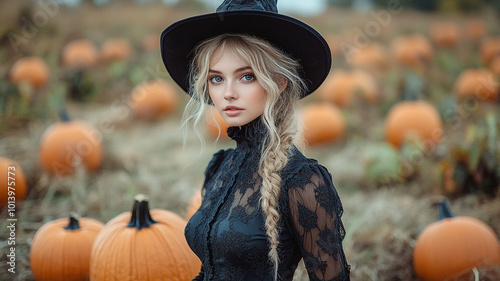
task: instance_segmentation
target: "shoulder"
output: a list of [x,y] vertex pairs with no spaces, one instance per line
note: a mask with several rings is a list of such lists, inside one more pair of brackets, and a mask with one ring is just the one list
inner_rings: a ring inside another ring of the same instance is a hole
[[320,182],[324,185],[333,185],[331,175],[327,168],[320,164],[317,160],[304,156],[297,148],[293,147],[286,166],[283,169],[281,174],[284,188],[287,189],[295,187],[303,187],[308,184],[312,183],[316,185]]
[[233,149],[221,149],[213,155],[213,156],[206,168],[205,173],[206,176],[210,176],[217,171],[222,162],[226,159]]

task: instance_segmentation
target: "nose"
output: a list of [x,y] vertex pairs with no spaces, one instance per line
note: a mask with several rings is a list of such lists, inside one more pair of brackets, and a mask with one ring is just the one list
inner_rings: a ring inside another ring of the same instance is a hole
[[237,92],[234,85],[229,80],[225,87],[224,98],[226,100],[234,100],[238,98]]

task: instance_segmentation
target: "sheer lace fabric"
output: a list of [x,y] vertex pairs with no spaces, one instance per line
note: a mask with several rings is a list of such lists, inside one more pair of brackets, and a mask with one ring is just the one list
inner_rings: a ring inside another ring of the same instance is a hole
[[[243,127],[231,127],[227,133],[238,143],[235,149],[222,150],[216,153],[206,169],[202,203],[199,209],[188,222],[185,232],[188,243],[203,263],[200,275],[193,280],[273,280],[273,265],[268,258],[269,247],[264,224],[264,216],[260,206],[260,190],[262,179],[257,173],[259,160],[260,146],[265,130],[261,122],[257,120]],[[293,146],[287,165],[281,172],[282,186],[279,202],[280,219],[279,224],[279,264],[278,268],[279,280],[292,280],[298,262],[303,258],[311,280],[349,280],[349,269],[342,246],[342,241],[345,235],[341,217],[343,211],[340,199],[333,185],[329,172],[314,160],[306,158]]]

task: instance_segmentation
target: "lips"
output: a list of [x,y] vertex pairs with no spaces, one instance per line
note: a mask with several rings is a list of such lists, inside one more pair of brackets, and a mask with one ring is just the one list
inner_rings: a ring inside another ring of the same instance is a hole
[[241,110],[243,109],[235,106],[229,105],[225,107],[224,110],[225,111],[237,110]]
[[227,116],[232,117],[238,116],[243,110],[244,109],[235,106],[229,105],[224,108],[224,112]]

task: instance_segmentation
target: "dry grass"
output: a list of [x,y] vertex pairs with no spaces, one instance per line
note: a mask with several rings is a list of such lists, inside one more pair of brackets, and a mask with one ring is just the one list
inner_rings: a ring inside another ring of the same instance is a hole
[[[131,208],[133,198],[138,192],[150,195],[152,207],[171,210],[183,216],[189,199],[203,181],[203,171],[212,154],[219,149],[233,146],[232,142],[212,143],[211,139],[202,151],[196,138],[188,139],[184,148],[182,134],[179,128],[183,99],[176,113],[156,123],[148,123],[134,119],[127,110],[126,101],[133,85],[145,77],[147,67],[155,69],[159,64],[159,54],[137,52],[132,61],[125,66],[125,74],[104,84],[95,101],[88,103],[67,102],[67,109],[75,119],[85,119],[101,131],[106,152],[102,169],[91,175],[80,169],[73,177],[63,178],[51,177],[39,169],[37,153],[39,140],[44,130],[57,119],[53,114],[7,126],[0,134],[0,155],[17,160],[26,172],[31,190],[26,201],[17,205],[18,228],[16,236],[17,250],[17,280],[33,280],[29,266],[29,247],[35,231],[44,223],[67,215],[73,211],[105,222]],[[347,233],[344,244],[346,254],[352,267],[352,280],[415,280],[412,264],[412,250],[419,233],[436,218],[435,204],[442,198],[439,175],[436,171],[437,156],[430,155],[416,166],[416,174],[409,180],[378,187],[365,179],[365,173],[368,145],[382,142],[382,119],[387,109],[397,96],[391,88],[395,83],[394,73],[388,73],[381,87],[387,90],[387,96],[378,109],[354,108],[345,112],[351,130],[343,141],[328,146],[306,149],[306,155],[317,159],[331,171],[345,209],[343,219]],[[47,57],[52,67],[57,68],[59,49],[70,39],[83,36],[100,43],[108,37],[123,36],[129,37],[138,51],[143,36],[158,33],[172,21],[200,12],[183,8],[174,10],[153,4],[141,8],[128,4],[100,8],[84,7],[80,10],[60,10],[21,53],[13,52],[7,40],[2,41],[0,75],[5,79],[7,70],[16,58],[28,54],[38,54]],[[500,235],[500,197],[487,197],[479,195],[468,195],[451,200],[451,206],[456,214],[476,217],[489,225]],[[373,18],[369,15],[357,15],[352,12],[329,11],[319,18],[306,20],[325,32],[352,32],[352,26],[362,27]],[[432,21],[441,20],[439,16],[405,12],[392,20],[377,40],[386,43],[397,34],[417,29],[425,30]],[[16,21],[17,10],[27,3],[19,0],[19,6],[0,4],[1,32],[13,27],[8,24]],[[8,248],[4,240],[0,245],[0,280],[13,280],[4,261]],[[302,267],[296,273],[296,280],[308,280]],[[0,237],[6,236],[6,219],[0,222]],[[490,280],[487,272],[479,271],[480,280]],[[491,14],[485,13],[484,18],[491,21]],[[342,58],[335,58],[339,65],[343,65]],[[455,136],[457,132],[447,131],[448,136]],[[158,76],[166,77],[165,73],[158,72]],[[139,73],[136,79],[130,72]],[[2,121],[15,123],[17,119]],[[416,26],[415,21],[426,23]],[[58,83],[56,76],[51,83]]]

